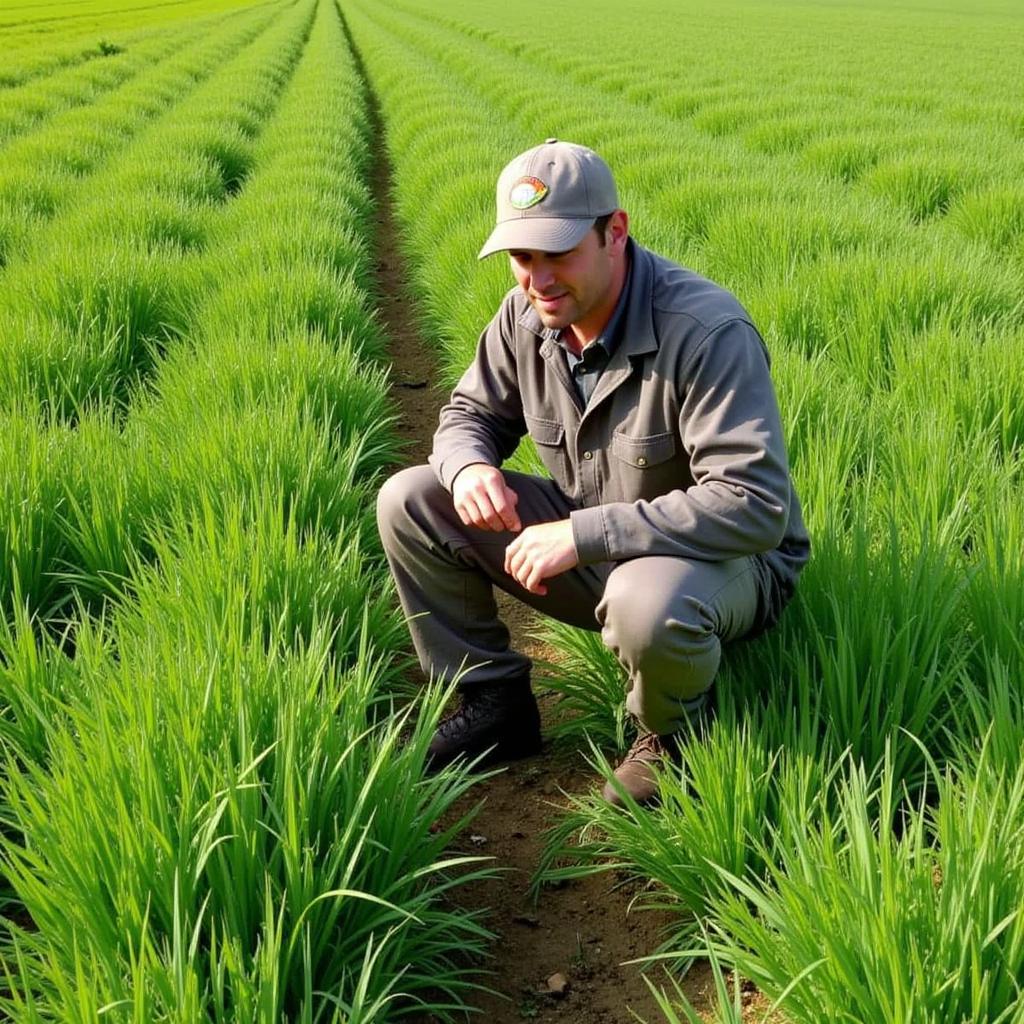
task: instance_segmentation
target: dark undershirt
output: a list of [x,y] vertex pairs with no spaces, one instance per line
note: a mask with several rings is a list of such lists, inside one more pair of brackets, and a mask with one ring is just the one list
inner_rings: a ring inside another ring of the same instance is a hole
[[595,340],[587,345],[579,356],[571,351],[562,337],[564,331],[556,332],[554,339],[564,352],[567,365],[582,404],[585,408],[611,356],[619,342],[631,281],[631,267],[630,263],[618,301],[612,314],[604,328]]

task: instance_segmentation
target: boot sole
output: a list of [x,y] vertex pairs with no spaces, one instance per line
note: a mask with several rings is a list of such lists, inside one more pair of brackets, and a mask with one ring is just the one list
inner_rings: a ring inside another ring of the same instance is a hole
[[428,756],[425,769],[429,775],[461,759],[474,762],[474,768],[478,770],[490,767],[503,762],[523,759],[540,753],[544,746],[539,733],[534,740],[521,740],[514,742],[499,740],[494,744],[456,751],[453,755],[442,758]]

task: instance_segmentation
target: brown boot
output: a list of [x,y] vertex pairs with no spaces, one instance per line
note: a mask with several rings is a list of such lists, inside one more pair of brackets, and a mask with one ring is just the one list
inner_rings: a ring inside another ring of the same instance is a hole
[[[679,733],[663,736],[652,733],[641,733],[614,772],[614,777],[620,786],[638,805],[647,806],[657,803],[658,791],[655,775],[655,768],[680,763],[681,751]],[[615,807],[622,807],[625,803],[618,788],[609,780],[603,788],[603,798]]]

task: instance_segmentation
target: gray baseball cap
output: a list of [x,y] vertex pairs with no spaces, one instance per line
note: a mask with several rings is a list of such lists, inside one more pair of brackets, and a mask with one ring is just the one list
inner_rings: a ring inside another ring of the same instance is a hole
[[612,174],[606,163],[592,149],[550,138],[542,144],[519,155],[505,167],[498,179],[496,194],[497,214],[495,227],[479,254],[480,260],[498,251],[516,249],[561,252],[574,248],[584,237],[598,217],[611,213],[618,208],[618,197]]

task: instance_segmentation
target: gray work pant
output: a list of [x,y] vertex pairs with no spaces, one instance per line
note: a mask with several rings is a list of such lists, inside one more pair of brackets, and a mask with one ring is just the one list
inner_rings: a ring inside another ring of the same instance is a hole
[[[516,534],[491,531],[463,525],[450,497],[428,466],[416,466],[393,475],[380,490],[377,509],[378,526],[422,669],[433,677],[450,680],[462,669],[461,686],[528,678],[531,660],[510,648],[509,632],[499,618],[493,591],[494,584],[543,613],[600,634],[628,674],[627,708],[646,729],[663,735],[679,730],[686,716],[686,706],[709,690],[719,666],[722,643],[746,635],[758,619],[765,569],[753,556],[717,562],[658,556],[583,566],[546,580],[547,595],[531,594],[504,571],[505,550]],[[552,481],[508,471],[505,480],[518,496],[517,511],[523,525],[565,519],[575,507]]]

